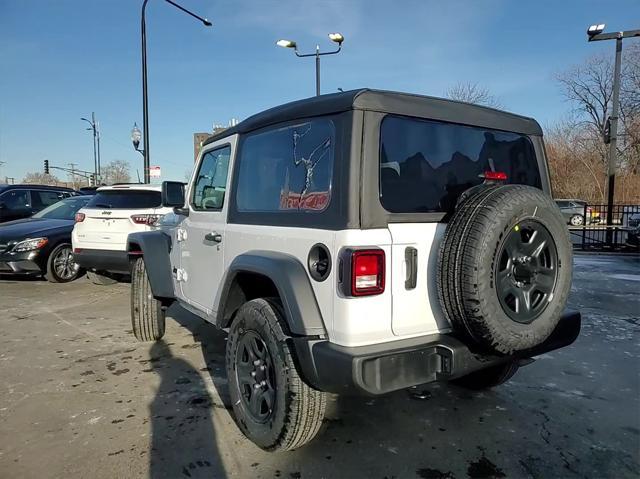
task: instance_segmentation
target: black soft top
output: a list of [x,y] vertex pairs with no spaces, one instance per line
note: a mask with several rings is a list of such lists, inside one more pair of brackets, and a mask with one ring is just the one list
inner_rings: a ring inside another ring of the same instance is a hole
[[274,124],[299,119],[332,114],[353,110],[367,110],[443,121],[531,135],[542,135],[541,127],[535,119],[487,107],[452,100],[413,94],[367,89],[359,89],[313,97],[284,104],[253,115],[240,123],[208,138],[202,145],[208,144],[236,133],[247,133]]

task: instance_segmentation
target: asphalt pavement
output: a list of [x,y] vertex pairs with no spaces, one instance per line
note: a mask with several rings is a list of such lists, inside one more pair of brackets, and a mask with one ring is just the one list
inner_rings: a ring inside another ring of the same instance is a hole
[[137,343],[132,336],[129,315],[129,285],[96,286],[83,279],[71,284],[54,285],[40,280],[0,279],[0,477],[112,478],[147,477],[193,478],[206,477],[257,478],[490,478],[636,478],[640,476],[640,259],[631,256],[576,256],[575,280],[569,303],[583,312],[583,330],[575,345],[545,355],[519,371],[510,382],[489,392],[471,392],[446,384],[435,384],[378,398],[330,396],[328,414],[319,436],[309,445],[294,452],[274,454],[261,451],[240,434],[229,407],[224,368],[225,334],[178,308],[172,308],[164,341],[151,344]]

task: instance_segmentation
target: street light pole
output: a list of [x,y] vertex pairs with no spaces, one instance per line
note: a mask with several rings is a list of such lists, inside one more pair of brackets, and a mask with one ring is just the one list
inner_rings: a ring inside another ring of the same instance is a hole
[[316,82],[316,96],[320,96],[320,57],[326,55],[331,55],[339,53],[344,39],[343,35],[339,33],[332,33],[328,35],[331,40],[339,45],[336,50],[327,52],[320,52],[320,48],[317,44],[315,52],[306,54],[300,54],[297,49],[297,45],[295,41],[285,40],[280,40],[276,42],[276,45],[285,48],[293,48],[296,56],[300,58],[315,56]]
[[85,118],[81,118],[81,120],[86,122],[91,126],[86,130],[91,130],[93,133],[93,142],[94,164],[94,171],[97,177],[99,174],[100,165],[99,160],[99,142],[98,135],[95,118],[95,112],[92,112],[91,121]]
[[316,96],[320,96],[320,52],[319,45],[316,45],[315,64],[316,62]]
[[[623,38],[640,37],[640,30],[633,30],[607,33],[603,33],[606,24],[597,24],[589,27],[587,31],[588,37],[588,41],[616,40],[616,47],[613,86],[612,110],[609,120],[610,124],[609,133],[608,185],[607,188],[607,213],[606,218],[607,226],[612,226],[613,220],[613,210],[615,198],[615,182],[617,155],[617,143],[619,111],[619,100],[621,69],[622,49],[622,42]],[[606,241],[610,246],[613,242],[613,231],[608,227],[606,237]]]
[[[143,145],[144,167],[144,183],[150,183],[150,156],[149,133],[148,106],[147,81],[147,61],[146,38],[146,21],[145,17],[148,0],[144,0],[142,5],[141,18],[141,38],[142,60],[142,73],[143,107]],[[168,3],[200,21],[206,26],[210,26],[213,24],[205,18],[199,16],[171,0],[164,0]]]

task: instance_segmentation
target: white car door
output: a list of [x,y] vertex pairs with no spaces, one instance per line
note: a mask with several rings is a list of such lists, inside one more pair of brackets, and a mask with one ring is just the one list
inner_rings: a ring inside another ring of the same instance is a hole
[[224,272],[224,255],[225,235],[228,200],[226,193],[230,182],[231,160],[234,153],[237,139],[237,135],[207,146],[207,150],[202,153],[198,166],[190,184],[187,198],[189,210],[189,214],[179,227],[180,269],[178,277],[183,298],[196,308],[208,314],[214,313],[214,300]]

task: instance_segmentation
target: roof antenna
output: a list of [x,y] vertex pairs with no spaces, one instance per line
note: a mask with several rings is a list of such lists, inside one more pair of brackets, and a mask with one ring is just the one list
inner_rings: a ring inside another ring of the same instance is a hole
[[337,90],[340,92],[344,92],[344,90],[343,89],[339,87]]

